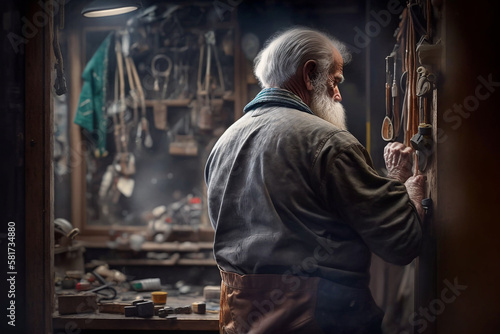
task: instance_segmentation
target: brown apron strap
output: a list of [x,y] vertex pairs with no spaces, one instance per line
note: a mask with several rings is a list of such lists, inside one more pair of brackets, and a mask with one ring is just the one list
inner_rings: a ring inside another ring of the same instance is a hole
[[281,274],[250,274],[242,275],[235,273],[220,270],[222,281],[228,286],[235,289],[256,289],[265,290],[280,289],[284,291],[295,291],[314,290],[316,287],[320,279],[319,277],[303,277]]

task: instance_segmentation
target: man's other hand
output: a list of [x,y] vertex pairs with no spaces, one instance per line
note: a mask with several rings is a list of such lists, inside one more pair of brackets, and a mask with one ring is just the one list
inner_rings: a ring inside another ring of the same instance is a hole
[[384,157],[385,163],[388,173],[387,177],[397,180],[403,183],[413,174],[412,171],[412,153],[413,151],[411,147],[407,147],[403,144],[398,142],[391,142],[385,146],[384,151]]
[[417,175],[409,177],[405,184],[406,188],[410,198],[415,206],[422,221],[424,217],[424,210],[422,206],[422,201],[425,195],[425,186],[426,176],[422,175]]

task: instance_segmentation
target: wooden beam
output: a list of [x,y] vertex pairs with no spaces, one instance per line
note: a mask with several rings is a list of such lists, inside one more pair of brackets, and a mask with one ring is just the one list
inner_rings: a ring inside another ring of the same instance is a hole
[[[41,27],[33,38],[29,40],[25,47],[26,56],[25,61],[25,131],[26,135],[25,146],[25,185],[26,237],[26,299],[27,333],[52,333],[53,290],[52,274],[53,266],[53,169],[52,161],[53,141],[53,122],[50,93],[51,65],[51,36],[48,23]],[[30,1],[26,16],[28,20],[36,15],[44,14],[37,1]]]
[[77,108],[82,85],[81,75],[82,71],[80,33],[75,29],[71,29],[68,35],[69,69],[68,77],[70,82],[69,118],[70,140],[70,158],[71,180],[71,221],[73,225],[83,231],[86,219],[86,213],[85,208],[86,204],[85,163],[85,152],[82,143],[80,128],[77,124],[73,123]]
[[183,314],[177,315],[177,320],[168,320],[156,317],[145,319],[134,317],[125,317],[120,314],[113,314],[97,313],[95,314],[54,315],[54,327],[61,329],[68,328],[108,330],[116,331],[123,330],[134,330],[147,332],[151,330],[172,331],[201,331],[205,333],[217,332],[219,327],[218,314],[213,314],[209,313],[200,315],[196,314]]

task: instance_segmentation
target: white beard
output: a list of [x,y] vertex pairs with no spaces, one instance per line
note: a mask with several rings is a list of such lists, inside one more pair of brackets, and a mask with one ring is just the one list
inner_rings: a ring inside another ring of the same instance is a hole
[[336,102],[333,98],[329,96],[325,85],[318,85],[314,88],[313,95],[311,105],[310,107],[314,114],[337,127],[343,130],[347,130],[345,110],[343,106],[340,102]]

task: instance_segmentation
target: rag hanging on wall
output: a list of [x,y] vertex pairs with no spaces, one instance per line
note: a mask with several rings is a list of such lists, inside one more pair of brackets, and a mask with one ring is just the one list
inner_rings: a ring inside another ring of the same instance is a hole
[[93,153],[96,158],[106,157],[108,155],[107,138],[107,126],[106,103],[108,96],[108,68],[110,49],[116,34],[110,33],[103,41],[87,64],[82,74],[82,78],[84,81],[80,95],[78,104],[78,108],[75,115],[74,123],[86,130],[96,137],[95,149]]

